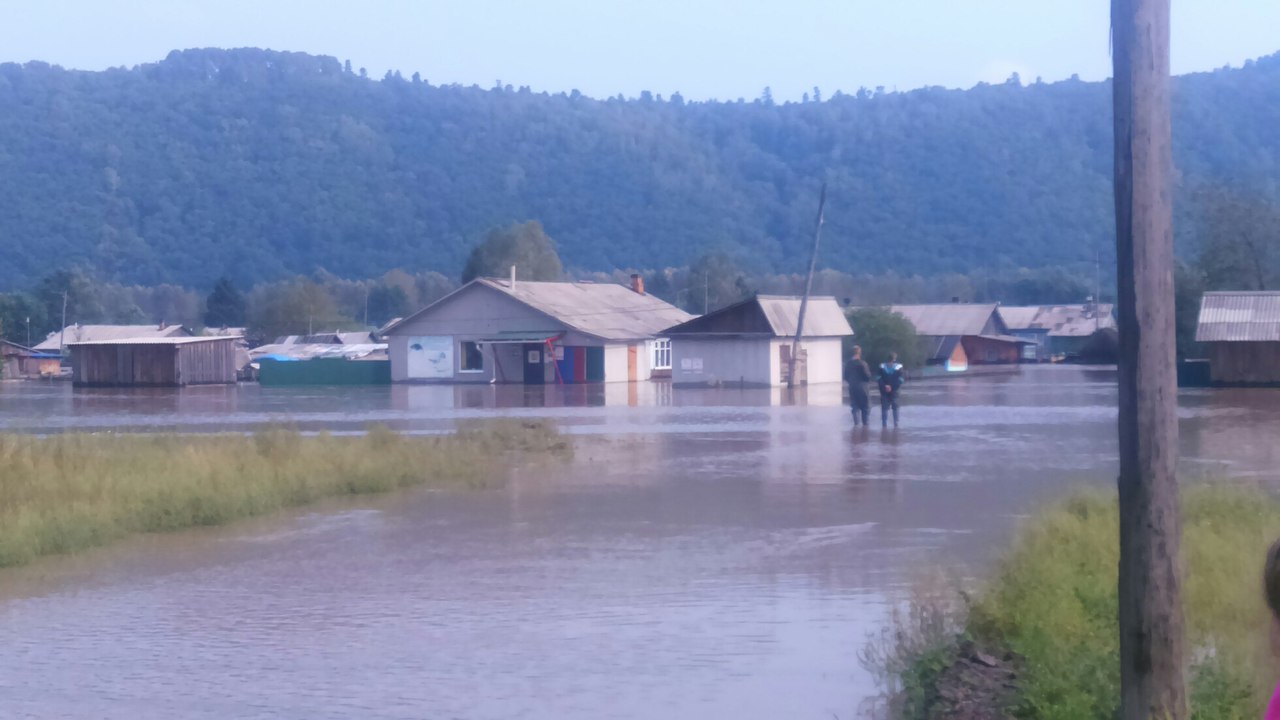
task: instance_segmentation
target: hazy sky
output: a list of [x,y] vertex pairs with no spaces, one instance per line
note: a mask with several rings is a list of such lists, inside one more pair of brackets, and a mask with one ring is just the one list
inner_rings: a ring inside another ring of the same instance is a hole
[[[0,61],[42,60],[72,68],[94,69],[156,61],[177,48],[254,46],[336,56],[379,77],[388,69],[420,73],[433,83],[530,85],[536,90],[578,90],[593,96],[679,91],[688,99],[755,97],[768,85],[778,100],[797,99],[816,84],[825,95],[862,86],[904,90],[925,85],[968,87],[979,81],[1000,82],[1017,70],[1025,81],[1063,79],[1075,73],[1088,80],[1109,76],[1108,3],[1104,0],[603,0],[222,0],[4,0],[0,37]],[[1275,0],[1173,0],[1173,66],[1175,73],[1208,70],[1280,50],[1280,3]]]

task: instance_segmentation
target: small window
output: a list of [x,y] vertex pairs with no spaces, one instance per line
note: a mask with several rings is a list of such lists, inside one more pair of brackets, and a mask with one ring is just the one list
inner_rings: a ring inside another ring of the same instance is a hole
[[477,342],[465,341],[461,343],[460,354],[460,372],[480,372],[484,371],[483,354],[480,346]]
[[671,339],[655,339],[652,345],[652,361],[651,365],[653,370],[668,370],[672,369],[671,347]]

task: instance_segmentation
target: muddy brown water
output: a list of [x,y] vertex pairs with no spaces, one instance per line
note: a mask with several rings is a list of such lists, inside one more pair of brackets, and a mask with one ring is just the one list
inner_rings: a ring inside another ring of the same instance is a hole
[[[577,457],[566,465],[512,468],[499,488],[472,492],[417,491],[332,502],[233,526],[138,538],[108,548],[0,572],[0,716],[40,718],[856,718],[875,686],[857,661],[858,650],[923,566],[941,565],[968,576],[981,576],[1008,541],[1019,517],[1077,486],[1110,483],[1116,468],[1114,371],[1054,367],[1027,369],[1015,376],[920,383],[908,388],[900,431],[855,431],[833,388],[814,388],[790,401],[779,391],[684,391],[657,384],[600,388],[498,388],[198,389],[181,392],[74,391],[62,384],[0,383],[0,430],[32,432],[88,431],[241,430],[284,420],[305,430],[358,431],[371,421],[414,432],[446,432],[461,418],[509,415],[551,418],[576,439]],[[1280,487],[1280,391],[1203,391],[1180,395],[1182,476],[1230,478]]]

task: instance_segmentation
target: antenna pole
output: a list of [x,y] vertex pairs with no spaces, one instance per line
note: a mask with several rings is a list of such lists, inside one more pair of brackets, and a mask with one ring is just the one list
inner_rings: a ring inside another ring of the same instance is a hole
[[821,229],[824,222],[824,213],[827,185],[824,180],[821,189],[813,241],[805,284],[798,315],[796,333],[792,343],[789,360],[788,377],[788,388],[794,388],[796,381],[795,375],[796,363],[806,315],[809,296],[815,271]]

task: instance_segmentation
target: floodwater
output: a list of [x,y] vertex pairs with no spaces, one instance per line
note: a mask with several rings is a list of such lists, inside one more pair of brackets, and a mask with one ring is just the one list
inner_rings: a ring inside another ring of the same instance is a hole
[[[174,392],[74,391],[62,384],[0,384],[0,431],[248,430],[267,422],[288,422],[305,430],[358,431],[372,421],[413,432],[446,432],[461,418],[509,415],[551,418],[576,438],[577,458],[566,464],[514,468],[499,488],[468,492],[413,491],[340,501],[226,527],[133,539],[113,547],[0,572],[0,716],[42,718],[852,718],[875,689],[856,656],[892,604],[925,567],[940,565],[965,576],[981,576],[1009,540],[1018,519],[1043,502],[1083,485],[1111,483],[1116,468],[1114,371],[1053,367],[1026,369],[1018,375],[925,382],[907,388],[902,430],[855,432],[836,389],[815,387],[789,401],[778,391],[685,391],[658,384],[599,388],[423,387],[324,389],[218,388]],[[1196,391],[1180,395],[1182,477],[1221,477],[1280,487],[1280,391]]]

